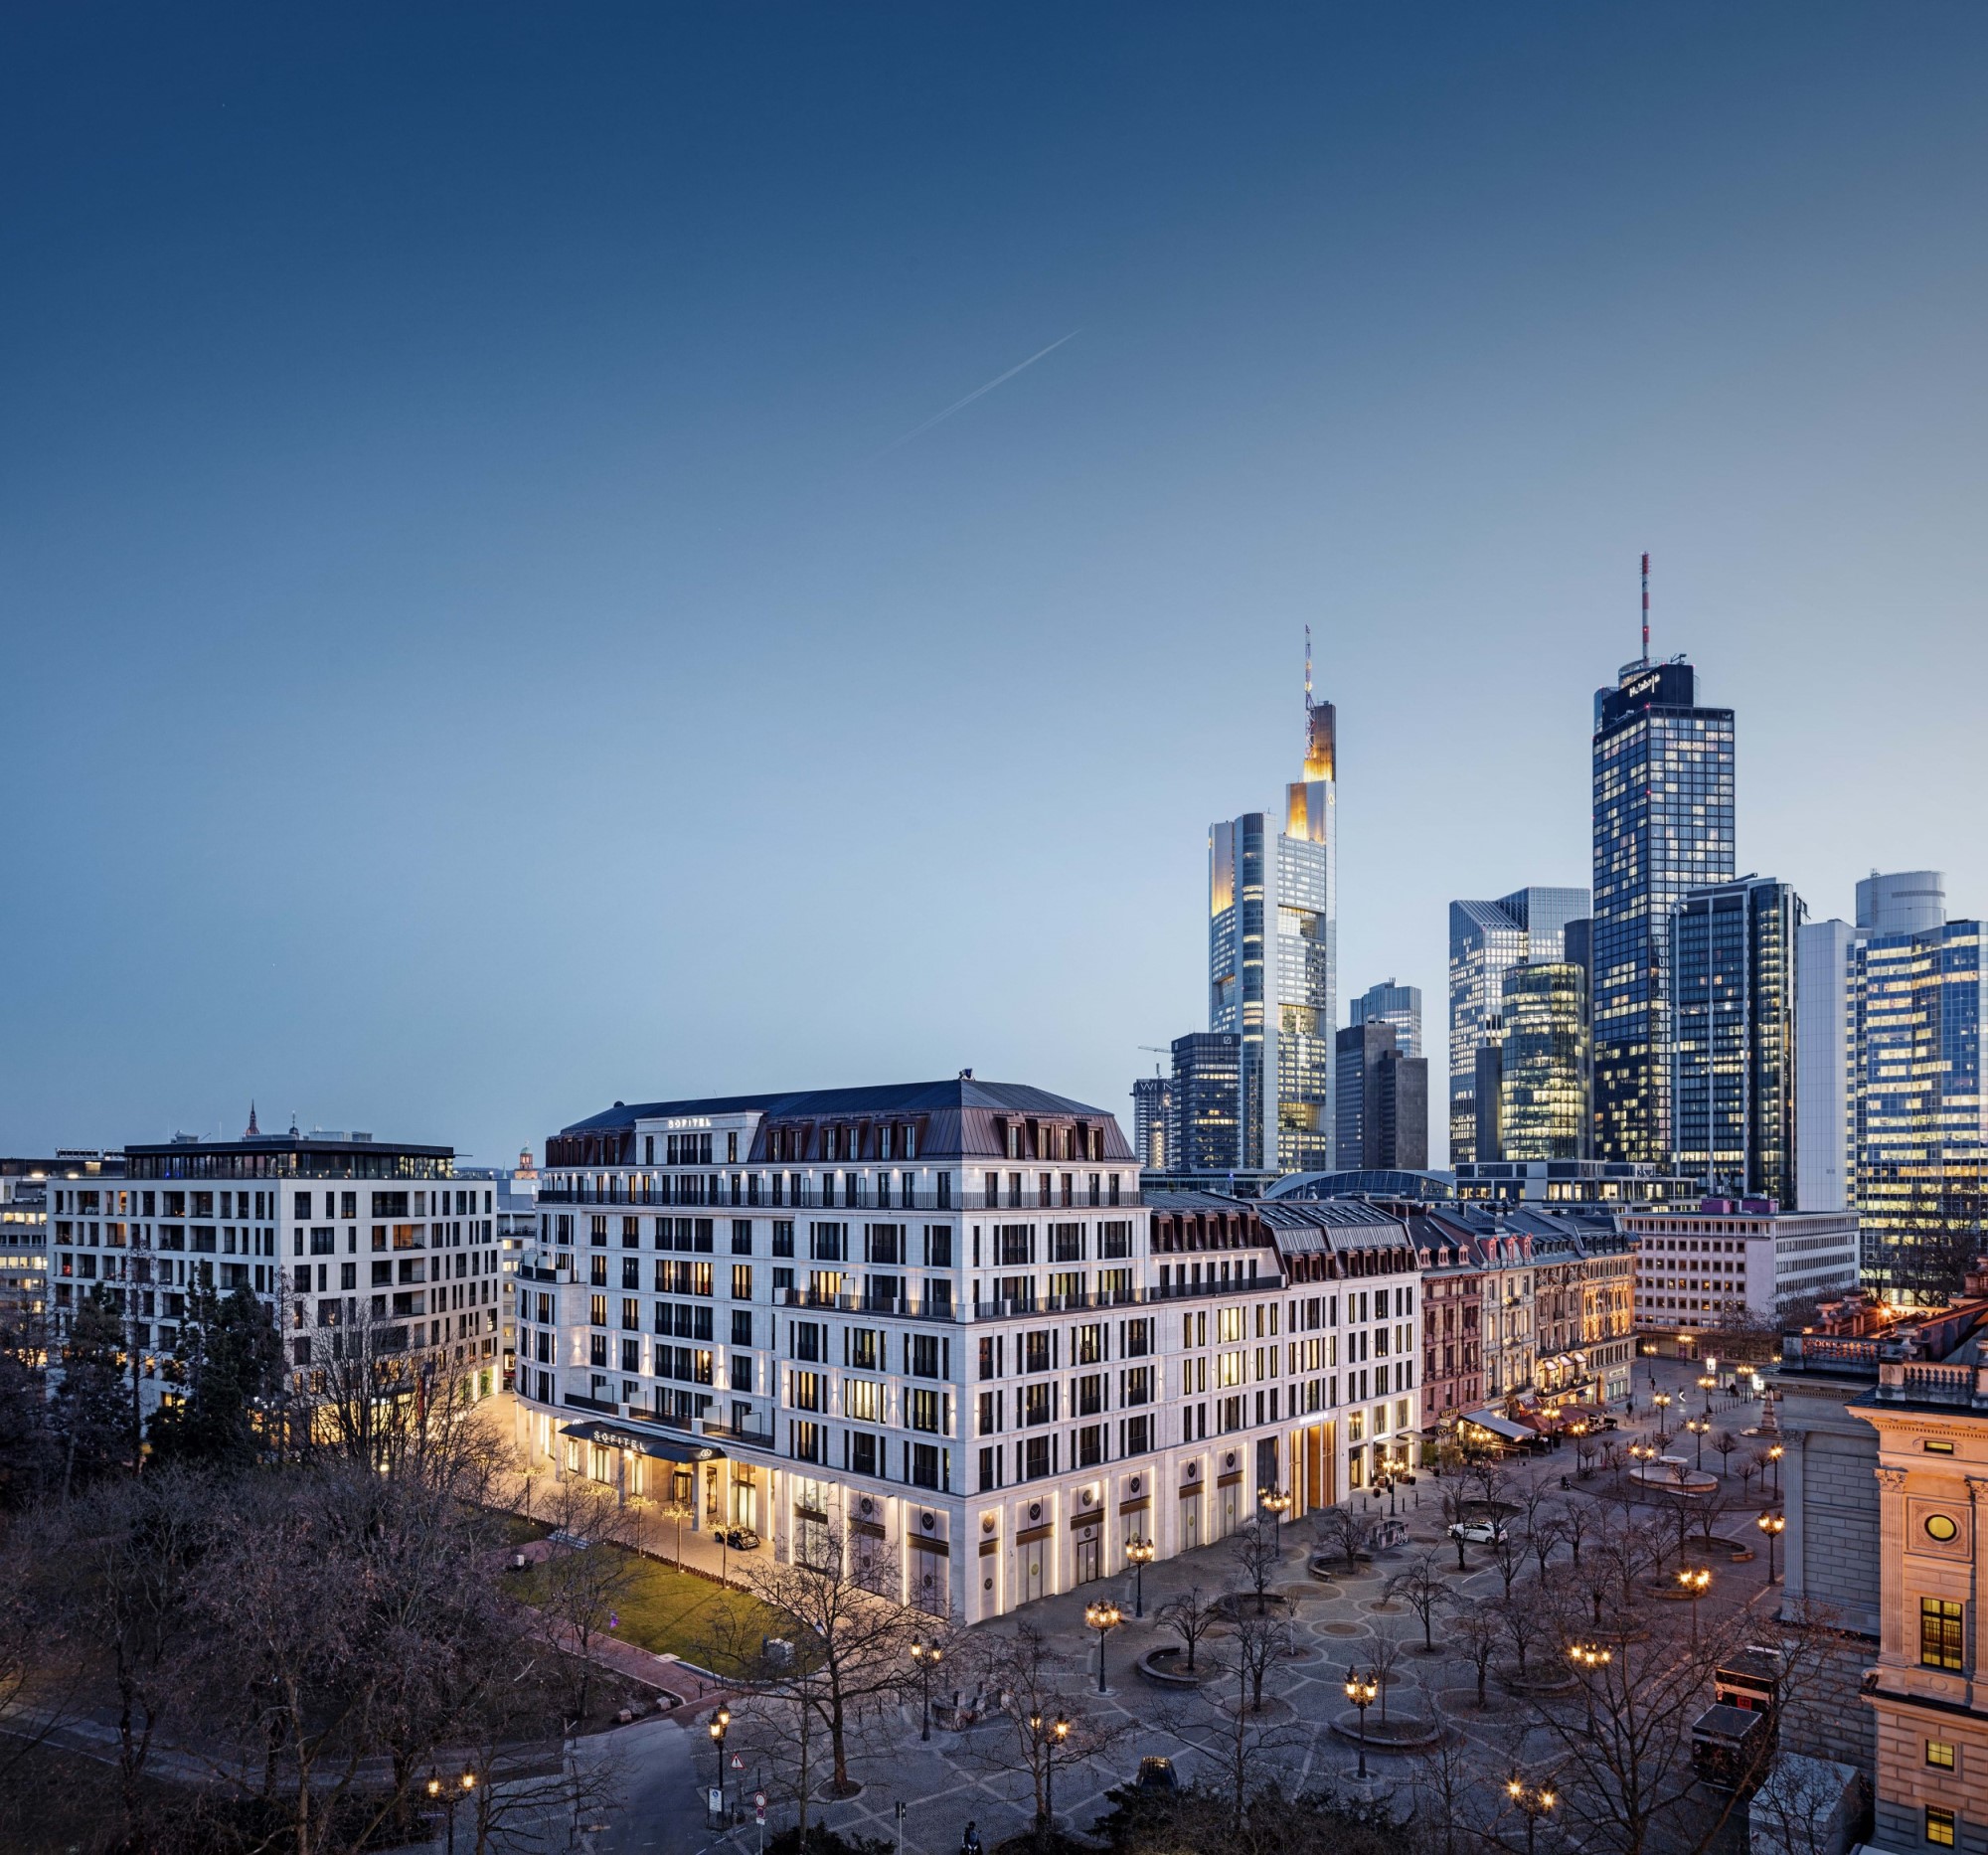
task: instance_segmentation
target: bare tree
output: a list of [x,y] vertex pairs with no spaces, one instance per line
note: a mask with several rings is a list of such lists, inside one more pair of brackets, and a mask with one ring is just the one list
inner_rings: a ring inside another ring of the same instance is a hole
[[1527,1533],[1527,1544],[1536,1562],[1540,1579],[1545,1580],[1553,1554],[1567,1537],[1566,1520],[1562,1512],[1549,1515],[1543,1514]]
[[1260,1617],[1265,1614],[1268,1587],[1277,1570],[1280,1552],[1273,1527],[1260,1516],[1253,1519],[1231,1538],[1232,1549],[1255,1598],[1255,1613]]
[[1376,1526],[1371,1518],[1342,1503],[1326,1507],[1314,1516],[1313,1524],[1319,1548],[1342,1559],[1349,1573],[1357,1571],[1360,1558],[1371,1556]]
[[1593,1434],[1583,1433],[1575,1439],[1575,1451],[1579,1477],[1584,1480],[1591,1472],[1601,1446]]
[[1565,1502],[1560,1518],[1563,1536],[1567,1541],[1574,1567],[1578,1570],[1582,1544],[1593,1531],[1596,1521],[1596,1511],[1588,1500],[1583,1497]]
[[636,1559],[609,1539],[617,1521],[617,1505],[611,1493],[579,1475],[569,1475],[556,1482],[542,1503],[542,1518],[553,1526],[545,1557],[530,1579],[529,1592],[554,1643],[566,1653],[571,1717],[578,1723],[586,1720],[596,1674],[594,1649],[597,1638],[609,1631],[611,1617],[631,1594],[638,1569]]
[[1504,1638],[1503,1622],[1495,1603],[1479,1600],[1461,1602],[1451,1629],[1458,1646],[1475,1670],[1477,1705],[1482,1710],[1487,1704],[1486,1686],[1489,1669]]
[[1529,1674],[1529,1655],[1535,1646],[1552,1635],[1557,1625],[1553,1609],[1543,1586],[1530,1583],[1515,1591],[1509,1590],[1498,1602],[1498,1614],[1507,1642],[1512,1645],[1516,1672],[1522,1679]]
[[1485,1548],[1501,1578],[1504,1596],[1509,1601],[1516,1580],[1524,1569],[1530,1549],[1527,1537],[1515,1527],[1499,1525]]
[[1294,1647],[1294,1636],[1288,1623],[1277,1616],[1247,1614],[1239,1619],[1234,1641],[1237,1666],[1244,1693],[1239,1696],[1239,1707],[1249,1712],[1260,1712],[1263,1704],[1263,1684],[1269,1668]]
[[[794,1619],[797,1629],[791,1661],[781,1667],[762,1667],[762,1679],[803,1695],[827,1734],[832,1795],[849,1796],[857,1789],[848,1771],[851,1733],[900,1694],[911,1670],[910,1644],[930,1621],[929,1617],[867,1587],[847,1560],[841,1541],[825,1528],[812,1528],[798,1535],[788,1562],[755,1563],[746,1575],[750,1590],[771,1608]],[[896,1590],[898,1583],[887,1553],[870,1562],[877,1588]]]
[[991,1759],[1003,1770],[1025,1771],[1033,1788],[1035,1833],[1040,1841],[1054,1830],[1050,1806],[1056,1775],[1102,1756],[1130,1725],[1092,1712],[1067,1690],[1065,1678],[1069,1664],[1037,1626],[1025,1622],[1009,1637],[998,1638],[988,1649],[987,1678],[998,1693],[1006,1724],[1002,1735],[982,1748],[971,1748],[968,1755]]
[[1192,1673],[1196,1667],[1197,1644],[1218,1626],[1222,1618],[1215,1602],[1206,1599],[1199,1585],[1193,1585],[1184,1593],[1160,1606],[1156,1613],[1156,1620],[1179,1636],[1186,1651],[1186,1670]]
[[1724,1477],[1730,1472],[1731,1457],[1741,1445],[1740,1439],[1729,1431],[1722,1430],[1713,1439],[1713,1446],[1721,1458],[1720,1474]]
[[1435,1613],[1453,1601],[1454,1593],[1436,1568],[1436,1552],[1431,1548],[1419,1554],[1405,1568],[1391,1576],[1384,1587],[1384,1600],[1405,1603],[1420,1620],[1423,1632],[1422,1652],[1433,1655],[1432,1620]]
[[655,1508],[658,1519],[673,1525],[673,1557],[679,1570],[683,1569],[682,1538],[683,1523],[696,1520],[697,1512],[694,1502],[676,1492],[673,1484],[671,1493]]
[[1405,1646],[1400,1638],[1377,1628],[1368,1660],[1379,1689],[1380,1722],[1384,1728],[1388,1721],[1388,1693],[1395,1671],[1401,1663]]

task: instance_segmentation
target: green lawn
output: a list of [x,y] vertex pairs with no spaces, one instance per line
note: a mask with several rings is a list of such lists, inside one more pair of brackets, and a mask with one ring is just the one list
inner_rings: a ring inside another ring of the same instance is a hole
[[[713,1583],[607,1543],[587,1547],[588,1554],[612,1554],[622,1563],[622,1583],[610,1602],[619,1625],[609,1633],[654,1652],[671,1652],[720,1674],[746,1673],[763,1635],[793,1635],[792,1623],[750,1594]],[[515,1576],[520,1595],[532,1602],[545,1575],[536,1568]]]

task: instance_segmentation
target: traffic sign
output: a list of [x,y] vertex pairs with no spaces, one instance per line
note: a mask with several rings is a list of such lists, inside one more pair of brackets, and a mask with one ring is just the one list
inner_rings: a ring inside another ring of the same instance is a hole
[[731,1769],[737,1771],[744,1771],[744,1761],[742,1755],[735,1753],[730,1760]]
[[766,1806],[767,1800],[766,1793],[762,1790],[758,1790],[753,1793],[753,1802],[755,1808],[762,1811]]

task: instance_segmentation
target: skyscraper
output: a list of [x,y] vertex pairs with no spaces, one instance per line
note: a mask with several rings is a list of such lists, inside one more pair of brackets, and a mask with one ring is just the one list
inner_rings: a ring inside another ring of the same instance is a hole
[[1427,1061],[1402,1053],[1394,1024],[1375,1018],[1340,1029],[1337,1035],[1336,1123],[1336,1167],[1343,1171],[1380,1168],[1421,1170],[1427,1166]]
[[1141,1168],[1150,1171],[1166,1171],[1172,1165],[1170,1128],[1173,1101],[1171,1081],[1157,1074],[1136,1080],[1132,1089],[1135,1130],[1133,1143]]
[[1191,1033],[1173,1041],[1169,1161],[1171,1171],[1226,1172],[1241,1167],[1240,1083],[1240,1038],[1232,1033]]
[[1795,1201],[1797,1170],[1796,1082],[1796,949],[1805,907],[1788,884],[1751,876],[1688,894],[1673,916],[1671,941],[1673,1153],[1676,1172],[1703,1180],[1708,1195],[1764,1197],[1791,1208]]
[[[1450,1163],[1467,1162],[1495,1156],[1478,1150],[1479,1101],[1477,1086],[1478,1052],[1498,1049],[1503,1035],[1499,1015],[1504,974],[1510,966],[1526,960],[1559,961],[1566,955],[1565,931],[1569,924],[1588,915],[1588,892],[1578,889],[1528,887],[1495,901],[1454,901],[1449,910],[1449,1092]],[[1495,1125],[1499,1114],[1496,1100],[1485,1100],[1485,1125]]]
[[1308,648],[1305,684],[1306,752],[1302,779],[1287,786],[1280,830],[1275,815],[1256,811],[1212,825],[1210,833],[1210,1030],[1240,1039],[1240,1166],[1286,1172],[1331,1169],[1334,1143],[1334,1040],[1336,1028],[1336,841],[1335,713],[1331,704],[1313,701]]
[[1391,1024],[1396,1030],[1396,1046],[1402,1055],[1410,1059],[1422,1057],[1422,995],[1419,987],[1400,985],[1392,977],[1352,999],[1349,1010],[1349,1021],[1354,1027],[1377,1021]]
[[1595,1156],[1603,1161],[1668,1162],[1672,1150],[1669,944],[1672,912],[1690,891],[1729,881],[1735,873],[1733,711],[1699,706],[1695,670],[1681,658],[1653,664],[1647,656],[1647,562],[1645,558],[1645,657],[1622,667],[1617,686],[1596,691],[1592,748],[1593,861],[1593,1016]]
[[1851,1096],[1854,1013],[1852,996],[1854,928],[1839,919],[1801,925],[1797,936],[1796,1011],[1796,1105],[1797,1149],[1795,1206],[1802,1211],[1845,1211],[1850,1207],[1855,1168]]
[[1925,872],[1859,883],[1857,935],[1852,952],[1855,1207],[1863,1230],[1866,1284],[1905,1299],[1933,1299],[1954,1291],[1957,1267],[1978,1248],[1988,1173],[1988,1091],[1984,1091],[1982,1039],[1988,1028],[1988,928],[1978,921],[1946,922],[1939,883]]
[[1501,1004],[1502,1046],[1496,1071],[1500,1100],[1494,1124],[1499,1151],[1482,1157],[1509,1160],[1565,1160],[1584,1158],[1587,1114],[1585,973],[1579,964],[1566,960],[1521,961],[1504,973]]

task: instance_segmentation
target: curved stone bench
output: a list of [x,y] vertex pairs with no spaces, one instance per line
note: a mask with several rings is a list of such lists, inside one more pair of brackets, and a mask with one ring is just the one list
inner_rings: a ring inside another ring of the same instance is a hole
[[1191,1673],[1184,1667],[1183,1652],[1180,1648],[1161,1648],[1150,1651],[1136,1660],[1134,1666],[1139,1677],[1155,1687],[1171,1691],[1193,1691],[1202,1686],[1207,1678],[1206,1672],[1199,1669]]
[[1417,1750],[1433,1745],[1441,1738],[1443,1728],[1437,1723],[1419,1718],[1396,1719],[1384,1723],[1369,1719],[1363,1735],[1358,1711],[1340,1714],[1331,1721],[1331,1730],[1335,1736],[1351,1744],[1362,1745],[1368,1753],[1398,1753]]

